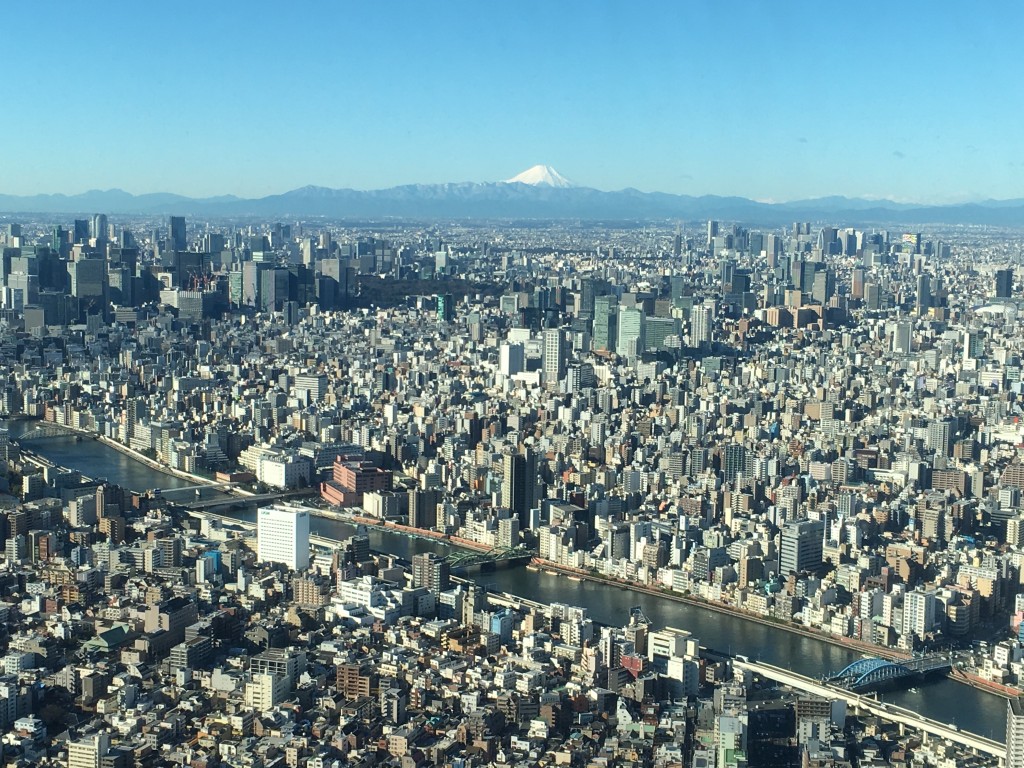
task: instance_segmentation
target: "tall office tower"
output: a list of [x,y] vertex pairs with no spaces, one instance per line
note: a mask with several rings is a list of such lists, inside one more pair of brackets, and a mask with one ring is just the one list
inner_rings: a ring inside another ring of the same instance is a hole
[[564,376],[565,372],[566,358],[564,332],[559,328],[545,329],[543,333],[543,368],[544,384],[549,387],[556,386]]
[[580,317],[593,318],[597,286],[595,278],[585,278],[581,281],[579,303],[579,313]]
[[450,587],[450,566],[446,559],[432,552],[418,553],[412,557],[413,588],[424,587],[436,596]]
[[435,298],[436,302],[436,317],[439,322],[451,323],[454,319],[454,298],[452,294],[437,294]]
[[681,233],[677,232],[674,237],[673,244],[673,256],[677,259],[681,256],[682,250],[682,237]]
[[719,222],[710,219],[707,223],[707,243],[710,247],[715,237],[719,236]]
[[928,310],[932,305],[931,292],[931,283],[928,275],[922,274],[918,276],[916,290],[917,294],[916,299],[916,310],[918,315],[926,314]]
[[811,295],[814,302],[822,305],[826,305],[835,293],[835,275],[830,269],[820,270],[815,273]]
[[746,449],[742,444],[734,443],[726,446],[723,457],[723,473],[725,482],[732,482],[736,480],[737,476],[746,471]]
[[89,238],[89,234],[90,224],[89,220],[80,220],[76,219],[74,222],[72,244],[83,244],[87,242]]
[[686,300],[686,292],[687,286],[686,277],[682,275],[674,275],[670,277],[670,294],[673,307],[679,307],[683,306]]
[[620,309],[618,323],[616,346],[617,353],[632,358],[643,352],[645,345],[645,316],[641,309],[634,307],[625,307]]
[[272,506],[260,509],[257,522],[257,533],[258,555],[260,561],[282,564],[293,570],[301,571],[309,567],[310,531],[308,511],[283,507]]
[[800,261],[795,265],[794,274],[794,280],[799,279],[799,288],[802,293],[809,296],[813,292],[815,275],[820,264],[819,262],[807,261]]
[[100,300],[105,296],[107,285],[107,261],[101,258],[83,258],[68,264],[68,271],[70,278],[70,294],[78,298]]
[[734,261],[730,260],[726,260],[721,263],[720,272],[722,291],[725,294],[733,292],[732,284],[734,275],[736,271],[736,265]]
[[999,269],[995,273],[995,294],[996,298],[1009,298],[1012,296],[1013,272],[1013,268]]
[[533,508],[536,479],[536,461],[532,451],[527,448],[525,453],[505,454],[503,458],[502,506],[512,511],[520,521],[520,530],[527,530],[529,526],[529,511]]
[[865,271],[863,268],[854,268],[851,274],[851,298],[856,299],[861,299],[864,297]]
[[91,220],[90,231],[90,237],[100,243],[105,242],[108,237],[108,225],[107,216],[103,214],[94,214]]
[[893,333],[893,340],[892,351],[899,354],[909,354],[912,350],[912,339],[913,329],[912,324],[908,321],[896,322]]
[[871,282],[866,282],[864,288],[864,303],[866,308],[872,310],[877,310],[881,308],[882,300],[881,288],[878,284]]
[[183,251],[187,250],[187,238],[185,217],[171,216],[169,224],[169,231],[168,246],[170,250],[177,251]]
[[644,335],[645,341],[645,349],[649,351],[657,351],[665,348],[667,339],[671,336],[679,337],[680,333],[680,323],[677,318],[665,317],[648,317],[645,321]]
[[595,297],[595,308],[593,324],[593,350],[615,352],[618,326],[618,309],[616,296],[606,296]]
[[783,525],[780,537],[780,576],[784,577],[790,573],[799,573],[806,570],[814,570],[821,566],[823,553],[823,540],[825,525],[823,521],[800,520],[787,522]]
[[713,325],[714,313],[713,306],[706,303],[693,307],[691,314],[691,344],[694,346],[700,346],[713,341]]
[[981,357],[984,353],[984,339],[981,333],[976,330],[968,330],[963,333],[963,356],[965,360],[973,360]]
[[525,370],[525,355],[523,343],[503,343],[500,348],[500,372],[506,376],[513,376],[522,372]]
[[1007,704],[1006,739],[1006,753],[1005,768],[1024,768],[1024,697],[1018,696],[1008,699]]
[[820,230],[816,244],[817,248],[824,254],[828,254],[832,252],[832,247],[836,240],[837,229],[825,226]]

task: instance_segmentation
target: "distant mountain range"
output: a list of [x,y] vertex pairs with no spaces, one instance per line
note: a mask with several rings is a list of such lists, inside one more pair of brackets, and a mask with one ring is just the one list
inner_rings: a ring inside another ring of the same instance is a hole
[[231,196],[193,198],[167,193],[133,195],[122,190],[93,190],[77,195],[56,194],[27,196],[0,195],[0,211],[12,213],[157,215],[170,214],[209,217],[254,217],[358,219],[448,219],[475,218],[492,219],[681,220],[722,219],[762,225],[776,225],[799,221],[824,221],[853,225],[886,224],[924,224],[1024,226],[1024,199],[990,200],[966,204],[930,206],[834,196],[782,203],[765,203],[739,197],[677,195],[628,189],[610,192],[575,186],[549,166],[536,166],[505,182],[420,184],[366,191],[307,186],[277,195],[248,199]]

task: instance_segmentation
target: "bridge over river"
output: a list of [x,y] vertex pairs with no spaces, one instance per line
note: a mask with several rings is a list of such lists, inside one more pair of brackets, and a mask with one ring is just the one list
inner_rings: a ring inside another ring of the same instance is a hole
[[854,691],[864,691],[887,684],[892,684],[904,680],[912,680],[935,673],[948,671],[951,667],[950,660],[944,655],[929,655],[901,661],[895,661],[871,657],[855,661],[839,672],[827,678],[829,683]]
[[964,731],[954,724],[941,723],[922,716],[916,712],[832,685],[827,682],[822,682],[773,665],[736,657],[733,662],[735,668],[749,671],[764,678],[773,680],[793,688],[826,698],[844,700],[856,712],[866,713],[897,724],[901,729],[910,728],[920,732],[925,737],[937,738],[970,748],[976,752],[1003,760],[1007,752],[1005,743]]

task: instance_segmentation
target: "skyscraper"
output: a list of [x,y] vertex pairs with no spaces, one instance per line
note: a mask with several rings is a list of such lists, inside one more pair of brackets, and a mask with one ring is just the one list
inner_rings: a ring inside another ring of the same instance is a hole
[[90,229],[90,237],[100,243],[105,242],[108,238],[108,225],[107,216],[103,214],[94,214],[91,220]]
[[85,219],[76,219],[74,222],[73,237],[73,244],[81,244],[86,243],[89,237],[90,221]]
[[928,275],[923,274],[918,276],[916,290],[916,309],[918,315],[926,314],[932,304],[931,289],[931,283]]
[[520,521],[520,530],[529,529],[529,511],[533,506],[536,481],[536,463],[532,450],[526,449],[525,453],[510,453],[503,456],[502,506],[511,510]]
[[309,513],[305,510],[285,507],[272,506],[260,509],[257,524],[258,559],[263,562],[280,563],[293,570],[305,570],[309,565],[310,557],[309,553],[310,543]]
[[707,223],[707,243],[710,247],[715,237],[719,236],[719,222],[714,220],[709,220]]
[[995,274],[995,294],[996,298],[1009,298],[1012,296],[1013,274],[1012,268],[997,270]]
[[706,303],[693,308],[691,312],[691,344],[698,347],[704,344],[713,341],[713,307]]
[[901,321],[896,323],[893,332],[893,352],[900,354],[910,354],[912,349],[913,325],[908,321]]
[[814,303],[826,305],[835,293],[835,275],[831,270],[825,269],[815,273],[811,296]]
[[617,354],[633,357],[643,352],[645,347],[645,316],[641,309],[634,307],[622,307],[619,313],[616,347]]
[[168,248],[173,251],[185,251],[187,247],[186,222],[184,217],[170,216]]
[[564,377],[566,360],[564,335],[561,328],[545,329],[543,333],[543,363],[544,385],[550,387],[557,386],[558,382]]
[[612,352],[616,351],[616,341],[618,324],[617,319],[617,299],[613,296],[607,295],[596,297],[593,325],[593,350],[598,351],[607,351]]
[[436,315],[438,322],[444,322],[449,323],[453,321],[454,317],[454,297],[450,294],[438,294],[436,297]]

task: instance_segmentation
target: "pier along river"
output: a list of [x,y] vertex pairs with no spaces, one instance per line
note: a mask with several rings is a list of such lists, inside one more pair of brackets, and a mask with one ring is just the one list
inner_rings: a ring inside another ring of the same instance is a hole
[[[811,677],[819,677],[839,670],[863,654],[837,645],[731,615],[661,597],[640,594],[612,584],[573,580],[567,577],[518,567],[474,576],[481,583],[543,603],[559,602],[586,607],[594,621],[617,626],[627,622],[632,607],[639,606],[656,627],[671,626],[691,631],[704,645],[718,650],[741,654]],[[192,490],[175,490],[195,487],[196,483],[154,469],[102,443],[70,437],[48,437],[28,444],[31,450],[56,464],[135,490],[161,488],[170,500],[187,503]],[[1005,740],[1006,703],[1003,698],[946,678],[918,684],[916,689],[883,693],[880,698],[940,722],[955,724],[960,729],[1001,741]],[[447,554],[447,543],[415,538],[370,527],[369,532],[372,548],[407,558],[424,550]],[[345,539],[353,533],[353,526],[329,519],[312,518],[311,532],[330,538]],[[10,427],[12,439],[34,426],[34,422],[11,422]],[[212,489],[201,489],[201,499],[216,498],[224,494]],[[251,512],[238,514],[241,519],[254,519]]]

